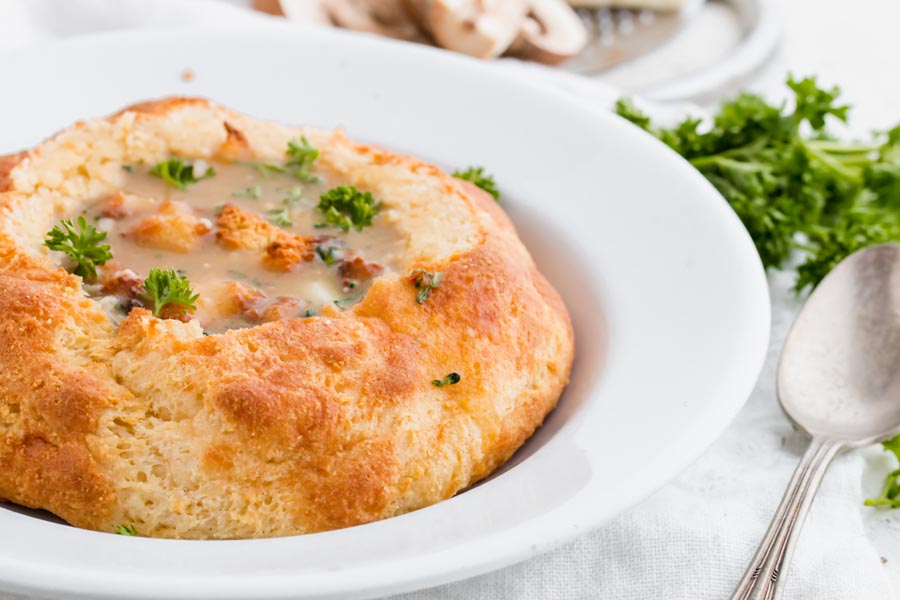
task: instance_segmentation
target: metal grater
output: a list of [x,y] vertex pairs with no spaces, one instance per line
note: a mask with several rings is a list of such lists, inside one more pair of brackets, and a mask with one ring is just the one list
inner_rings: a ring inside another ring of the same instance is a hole
[[601,8],[596,9],[580,8],[576,11],[587,28],[590,41],[581,53],[564,64],[566,68],[575,72],[588,75],[597,74],[614,66],[643,54],[667,41],[682,29],[687,19],[692,15],[693,11],[687,10],[672,12],[658,12],[647,10]]

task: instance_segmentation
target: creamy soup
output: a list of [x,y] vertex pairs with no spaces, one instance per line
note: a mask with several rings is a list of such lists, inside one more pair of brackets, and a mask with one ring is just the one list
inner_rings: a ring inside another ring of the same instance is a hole
[[98,200],[83,215],[99,230],[105,232],[113,258],[100,268],[97,281],[87,287],[112,314],[120,318],[135,306],[150,306],[143,285],[152,268],[174,269],[186,278],[197,298],[195,311],[172,305],[161,317],[195,319],[210,333],[279,319],[310,316],[328,303],[344,308],[358,301],[376,276],[396,269],[397,259],[404,249],[404,238],[379,213],[360,231],[324,223],[324,214],[316,209],[322,195],[339,184],[316,172],[314,182],[301,181],[290,175],[246,163],[205,163],[196,160],[193,171],[201,176],[211,167],[215,174],[181,188],[151,173],[150,165],[126,165],[126,182],[120,191]]

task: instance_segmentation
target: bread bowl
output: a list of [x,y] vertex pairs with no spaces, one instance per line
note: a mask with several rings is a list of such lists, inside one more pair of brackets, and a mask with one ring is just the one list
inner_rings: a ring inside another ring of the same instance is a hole
[[[537,270],[502,209],[484,191],[418,160],[348,140],[342,133],[285,127],[252,119],[201,99],[170,98],[132,106],[109,118],[78,124],[29,151],[0,158],[0,409],[0,498],[53,512],[75,526],[109,532],[121,527],[145,536],[191,539],[255,538],[301,534],[356,525],[401,514],[445,499],[492,473],[526,440],[556,403],[568,379],[574,350],[572,329],[563,302]],[[61,255],[46,246],[48,232],[85,211],[85,223],[107,228],[112,257],[86,282]],[[349,186],[376,199],[371,227],[343,232],[313,198],[286,205],[294,188],[322,197],[333,186]],[[148,299],[145,268],[158,259],[160,268],[187,268],[199,296],[194,306],[155,307]],[[263,181],[259,165],[285,166],[285,147],[301,142],[318,151],[307,182],[280,171]],[[150,172],[177,156],[205,175],[211,165],[217,174],[180,190]],[[264,272],[274,283],[246,285],[239,276],[223,277],[233,263]],[[357,240],[362,253],[325,264],[334,240]],[[294,296],[295,303],[279,300],[279,291],[296,284]],[[366,247],[367,231],[384,239]],[[208,261],[210,276],[194,275]],[[279,208],[263,208],[271,195]],[[254,184],[266,189],[255,199]]]

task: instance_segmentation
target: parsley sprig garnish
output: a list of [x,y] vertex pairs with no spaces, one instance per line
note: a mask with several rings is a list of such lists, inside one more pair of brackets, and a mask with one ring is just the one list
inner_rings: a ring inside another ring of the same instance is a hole
[[97,267],[105,264],[112,256],[109,245],[101,244],[107,237],[107,233],[99,231],[82,216],[78,216],[77,227],[70,219],[62,220],[59,225],[50,230],[45,238],[44,245],[52,250],[64,252],[75,264],[73,273],[80,276],[84,279],[95,279],[97,275]]
[[320,244],[315,247],[315,252],[326,266],[333,266],[341,257],[342,253],[340,249],[333,245]]
[[795,97],[791,105],[771,105],[760,96],[746,93],[722,104],[709,126],[692,117],[669,129],[654,126],[650,118],[625,99],[617,102],[616,112],[654,135],[687,159],[719,190],[746,226],[766,268],[783,269],[796,254],[801,259],[794,288],[799,292],[817,285],[838,262],[858,249],[871,245],[900,239],[900,126],[865,142],[843,142],[828,134],[826,127],[829,121],[846,121],[850,107],[839,102],[839,88],[821,89],[814,78],[797,80],[790,76],[786,82]]
[[492,175],[485,173],[483,167],[471,166],[462,171],[458,170],[454,171],[453,177],[471,182],[492,196],[495,200],[499,200],[500,196],[500,192]]
[[114,532],[119,535],[132,536],[137,536],[138,534],[134,525],[120,525],[115,526]]
[[433,290],[439,287],[443,279],[443,272],[438,271],[432,272],[422,269],[414,269],[410,276],[410,280],[418,291],[416,298],[416,302],[421,305],[425,303]]
[[176,305],[187,311],[197,310],[195,303],[200,296],[194,293],[187,277],[179,273],[174,269],[166,269],[152,268],[143,285],[143,292],[140,296],[142,300],[152,305],[153,315],[159,317],[163,308],[168,305]]
[[365,294],[365,289],[357,292],[346,297],[334,300],[333,303],[337,306],[344,308],[350,306],[355,303],[362,299]]
[[432,384],[436,387],[444,387],[444,386],[457,384],[461,380],[461,376],[457,372],[452,372],[442,379],[438,379],[432,380]]
[[[897,508],[900,507],[900,467],[890,472],[886,477],[881,491],[878,497],[868,499],[864,502],[866,506],[877,507]],[[900,461],[900,435],[899,435],[883,443],[884,450],[890,452]]]
[[355,186],[342,185],[333,188],[321,195],[316,210],[324,216],[324,221],[317,223],[315,227],[336,226],[346,233],[352,227],[358,231],[372,224],[372,220],[380,210],[380,203],[377,203],[370,192],[360,192]]
[[288,192],[286,196],[282,199],[282,203],[287,206],[295,205],[300,203],[303,199],[301,187],[292,187]]
[[319,150],[312,146],[304,135],[299,142],[295,140],[289,141],[286,153],[286,160],[285,165],[287,172],[300,181],[309,182],[317,182],[319,178],[310,173],[310,169],[320,153]]
[[293,226],[293,221],[291,218],[288,208],[284,207],[285,208],[274,208],[267,211],[268,219],[273,224],[283,227],[288,227]]
[[187,164],[180,158],[172,157],[155,165],[150,172],[153,175],[161,178],[170,185],[180,190],[184,191],[188,185],[194,184],[200,181],[215,176],[215,171],[212,167],[208,167],[204,174],[197,176],[194,173],[194,164]]
[[260,176],[264,178],[267,178],[277,173],[285,173],[285,168],[281,165],[271,163],[257,162],[244,162],[240,164],[245,164],[256,169]]
[[313,164],[320,154],[319,150],[310,144],[306,137],[302,136],[299,141],[291,139],[285,152],[285,161],[283,165],[261,162],[250,162],[244,163],[256,169],[262,177],[268,177],[273,174],[280,173],[288,174],[301,181],[313,183],[318,182],[319,178],[310,172]]
[[232,196],[234,197],[252,199],[258,199],[262,197],[263,193],[262,187],[258,184],[239,191],[233,192]]

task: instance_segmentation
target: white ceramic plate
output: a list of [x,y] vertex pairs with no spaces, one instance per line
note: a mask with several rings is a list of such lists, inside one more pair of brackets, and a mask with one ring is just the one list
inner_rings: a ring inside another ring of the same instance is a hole
[[[538,263],[561,292],[574,319],[578,351],[571,385],[543,428],[499,475],[455,498],[405,516],[339,531],[280,539],[206,542],[141,539],[80,530],[0,507],[0,589],[46,595],[109,598],[207,598],[370,597],[450,582],[534,556],[595,528],[643,498],[684,468],[723,431],[747,398],[762,365],[769,329],[769,302],[763,270],[745,229],[713,188],[674,153],[625,122],[503,70],[438,51],[340,33],[273,26],[232,31],[164,31],[126,32],[66,42],[2,58],[4,93],[0,95],[0,152],[28,147],[75,120],[107,114],[137,100],[170,94],[203,95],[260,118],[330,127],[343,125],[352,137],[415,153],[445,166],[486,165],[502,187],[505,205]],[[180,78],[187,66],[197,75],[190,83]]]

